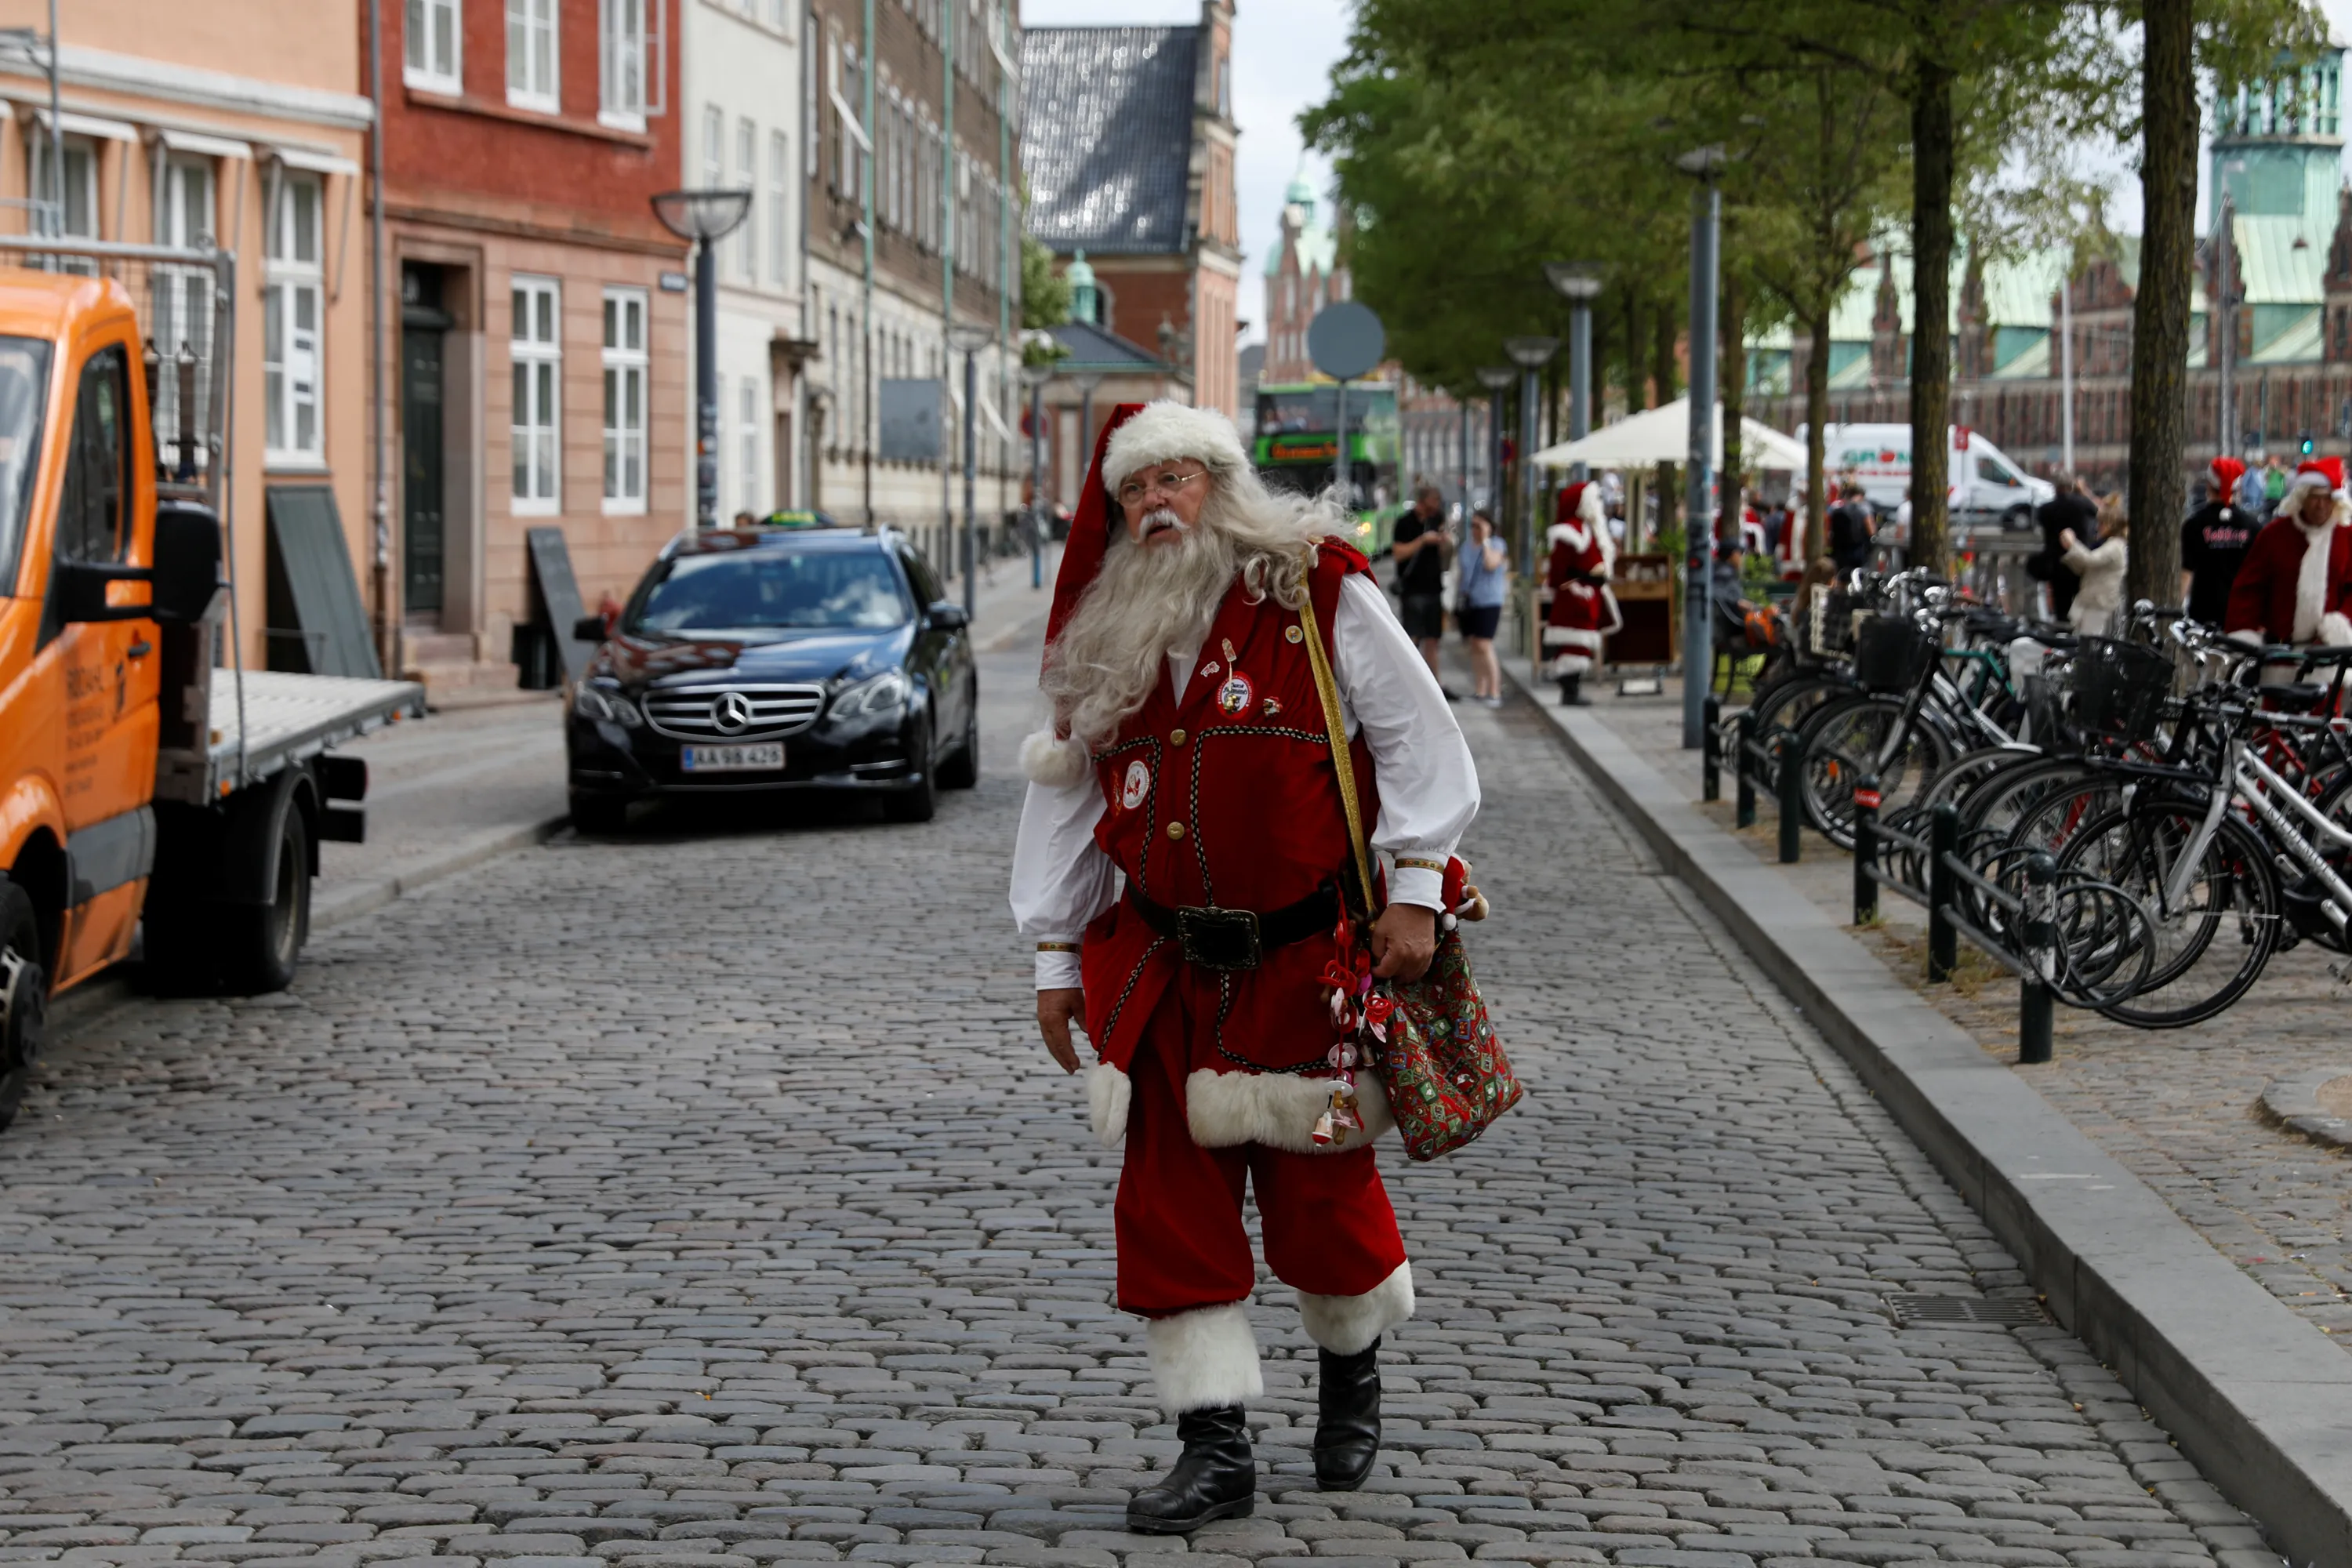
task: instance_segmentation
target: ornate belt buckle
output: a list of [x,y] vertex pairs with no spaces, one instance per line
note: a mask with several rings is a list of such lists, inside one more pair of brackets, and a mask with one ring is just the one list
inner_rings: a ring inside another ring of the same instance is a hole
[[1209,907],[1179,908],[1174,910],[1180,951],[1185,960],[1203,967],[1217,970],[1247,970],[1258,966],[1261,957],[1259,917],[1254,910]]

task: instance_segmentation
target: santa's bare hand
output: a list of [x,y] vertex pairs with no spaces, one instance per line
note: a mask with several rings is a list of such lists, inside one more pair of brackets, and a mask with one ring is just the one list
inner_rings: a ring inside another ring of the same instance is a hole
[[1369,943],[1375,961],[1374,976],[1416,982],[1424,974],[1433,961],[1436,939],[1436,911],[1423,906],[1392,902],[1384,910],[1370,931]]
[[1044,989],[1036,992],[1036,1015],[1041,1036],[1054,1059],[1068,1073],[1076,1074],[1080,1063],[1072,1037],[1072,1023],[1076,1020],[1083,1027],[1084,994],[1081,987]]

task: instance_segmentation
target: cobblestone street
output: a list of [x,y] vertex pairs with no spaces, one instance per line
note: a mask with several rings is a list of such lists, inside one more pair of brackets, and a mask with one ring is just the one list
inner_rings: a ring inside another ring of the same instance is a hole
[[1264,1280],[1257,1330],[1268,1351],[1258,1514],[1172,1542],[1122,1531],[1126,1493],[1177,1448],[1152,1404],[1138,1327],[1108,1306],[1115,1163],[1086,1132],[1079,1086],[1054,1070],[1034,1036],[1029,968],[1003,903],[1034,644],[982,658],[990,767],[924,827],[888,826],[845,810],[735,816],[707,832],[669,813],[632,840],[558,839],[490,862],[320,934],[291,993],[250,1001],[138,1003],[99,1016],[55,1053],[0,1153],[0,1562],[312,1561],[735,1565],[783,1560],[1102,1564],[1290,1557],[1368,1564],[1460,1559],[1728,1568],[1800,1559],[2122,1568],[2278,1562],[2077,1343],[2058,1329],[1895,1325],[1889,1295],[2027,1295],[2013,1264],[1843,1067],[1598,800],[1526,708],[1464,709],[1486,796],[1467,846],[1497,911],[1471,949],[1529,1097],[1482,1142],[1429,1167],[1383,1154],[1420,1289],[1420,1316],[1389,1342],[1386,1451],[1364,1493],[1318,1494],[1307,1460],[1315,1362],[1285,1289]]

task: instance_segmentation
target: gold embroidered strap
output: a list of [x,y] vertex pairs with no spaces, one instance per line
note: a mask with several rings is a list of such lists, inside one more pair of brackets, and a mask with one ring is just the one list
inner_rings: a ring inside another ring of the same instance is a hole
[[1394,862],[1399,868],[1420,868],[1433,871],[1443,875],[1447,868],[1445,863],[1437,860],[1413,857],[1397,856]]
[[1299,613],[1306,644],[1324,715],[1357,872],[1368,912],[1376,915],[1379,911],[1371,907],[1376,895],[1364,835],[1353,767],[1334,675],[1319,633],[1312,598],[1312,574],[1313,554],[1301,573],[1303,601]]

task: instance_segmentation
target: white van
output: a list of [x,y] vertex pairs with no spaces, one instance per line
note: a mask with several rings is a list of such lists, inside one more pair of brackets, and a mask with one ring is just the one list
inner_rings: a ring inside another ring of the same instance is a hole
[[[1948,509],[1957,538],[1980,529],[2021,532],[2033,527],[2033,510],[2054,496],[2054,485],[2029,475],[1985,437],[1964,427],[1952,426],[1948,458]],[[1906,424],[1856,424],[1825,426],[1825,466],[1832,487],[1849,470],[1856,476],[1867,500],[1882,515],[1890,515],[1904,500],[1911,480],[1911,426]]]

